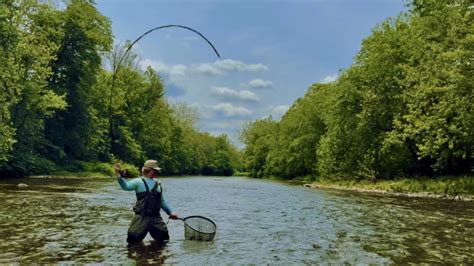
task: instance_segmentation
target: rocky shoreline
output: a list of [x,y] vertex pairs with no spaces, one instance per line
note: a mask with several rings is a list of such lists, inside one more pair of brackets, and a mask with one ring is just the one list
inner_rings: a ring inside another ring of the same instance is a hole
[[337,185],[330,185],[314,183],[307,183],[302,186],[317,189],[328,189],[346,191],[365,193],[383,194],[385,195],[405,197],[420,198],[428,198],[443,199],[461,201],[474,201],[474,195],[457,195],[437,194],[430,192],[398,192],[386,190],[378,189],[372,189],[352,187],[345,187]]

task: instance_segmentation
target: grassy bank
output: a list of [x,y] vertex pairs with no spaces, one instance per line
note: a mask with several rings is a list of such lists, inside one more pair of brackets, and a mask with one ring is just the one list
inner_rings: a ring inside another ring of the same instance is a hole
[[248,177],[250,176],[250,172],[245,172],[238,171],[234,172],[232,176],[237,176]]
[[[114,164],[110,163],[96,162],[86,162],[78,161],[52,171],[50,175],[54,176],[71,177],[96,177],[101,178],[115,176],[114,168]],[[128,170],[131,176],[138,176],[139,174],[138,168],[130,164],[125,163],[121,163],[122,168]]]
[[[380,180],[375,182],[363,180],[364,181],[346,180],[335,180],[318,177],[311,180],[314,180],[305,185],[307,186],[317,188],[327,188],[345,190],[349,190],[365,192],[373,192],[397,194],[404,194],[417,196],[457,198],[474,199],[474,176],[470,175],[464,176],[444,176],[433,178],[422,177],[414,178],[406,178],[394,180]],[[307,180],[308,177],[299,180]]]
[[[116,175],[114,171],[114,163],[97,162],[93,162],[75,161],[63,166],[56,166],[47,172],[34,175],[35,176],[44,176],[67,177],[79,177],[102,178],[114,176]],[[119,164],[123,167],[121,168],[127,170],[129,174],[128,177],[136,177],[140,175],[140,172],[138,167],[131,164],[123,162]],[[248,176],[248,173],[244,172],[237,172],[232,175],[237,176]],[[165,172],[159,175],[170,176],[180,176],[182,175],[170,174]],[[210,175],[216,175],[214,174],[207,174]]]

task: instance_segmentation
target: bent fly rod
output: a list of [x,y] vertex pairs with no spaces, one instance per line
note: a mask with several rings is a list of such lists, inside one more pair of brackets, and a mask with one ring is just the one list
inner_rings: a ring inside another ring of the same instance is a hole
[[112,81],[110,93],[109,106],[109,135],[111,147],[113,147],[113,135],[112,112],[112,101],[116,75],[123,61],[128,53],[135,44],[147,35],[157,30],[174,27],[176,28],[180,28],[194,32],[207,42],[211,47],[219,59],[220,55],[216,48],[203,34],[196,30],[186,26],[174,24],[170,25],[164,25],[153,28],[147,31],[141,35],[130,44],[122,55],[116,66],[117,67],[113,66]]

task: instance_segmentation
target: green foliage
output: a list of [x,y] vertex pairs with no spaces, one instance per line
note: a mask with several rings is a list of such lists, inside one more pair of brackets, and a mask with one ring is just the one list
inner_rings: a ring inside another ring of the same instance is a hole
[[474,27],[474,15],[471,4],[466,1],[456,1],[452,4],[441,4],[435,1],[415,1],[415,8],[416,14],[412,17],[408,32],[406,44],[410,49],[409,61],[402,66],[406,76],[402,83],[406,89],[400,96],[405,109],[394,118],[394,129],[390,134],[391,138],[408,143],[415,152],[417,160],[427,161],[434,170],[440,172],[448,172],[458,169],[462,171],[469,170],[469,161],[472,162],[474,142],[473,121],[474,80],[473,76],[474,70],[472,59],[474,55]]
[[304,97],[297,100],[283,117],[279,124],[279,129],[276,137],[277,141],[273,143],[268,154],[265,169],[265,174],[268,175],[280,176],[286,178],[292,178],[317,173],[316,164],[316,152],[319,141],[326,129],[322,117],[323,106],[326,98],[327,91],[330,85],[314,84],[308,91]]
[[445,176],[433,179],[427,178],[409,179],[405,179],[382,183],[381,182],[380,186],[389,191],[398,192],[423,192],[428,191],[437,194],[442,194],[454,196],[457,195],[474,195],[474,178],[471,176],[463,176],[454,178]]
[[47,159],[36,154],[32,154],[25,151],[21,156],[14,157],[14,161],[12,160],[6,163],[1,165],[0,170],[0,175],[8,177],[20,177],[32,175],[49,174],[55,172],[58,168],[54,162]]
[[[245,163],[245,168],[250,172],[252,177],[261,178],[265,176],[265,167],[267,163],[267,158],[272,147],[278,144],[278,123],[270,117],[265,119],[255,121],[246,125],[241,134],[241,138],[246,146],[244,153]],[[273,159],[273,163],[277,160]]]
[[90,111],[89,107],[94,100],[92,91],[97,81],[97,73],[100,69],[102,61],[101,55],[110,50],[112,42],[111,24],[109,20],[98,12],[93,5],[85,1],[73,0],[64,11],[58,13],[56,23],[51,26],[56,28],[58,33],[50,37],[59,47],[51,64],[53,72],[49,81],[49,85],[57,94],[64,95],[69,107],[48,120],[46,136],[50,143],[63,151],[67,159],[87,159],[88,144],[95,141],[89,139],[94,138],[94,118]]
[[[0,23],[0,33],[2,41],[0,56],[2,63],[0,67],[0,87],[2,92],[0,96],[0,133],[1,137],[0,146],[0,163],[4,161],[4,165],[0,164],[0,170],[16,169],[20,172],[38,172],[42,163],[38,152],[46,145],[43,137],[44,123],[45,119],[54,115],[56,111],[64,109],[66,105],[64,97],[58,95],[47,87],[47,80],[51,73],[50,62],[54,57],[57,47],[49,38],[49,29],[42,22],[42,18],[53,15],[54,11],[46,6],[39,5],[32,1],[18,2],[11,1],[0,7],[1,16],[7,18]],[[50,164],[45,160],[44,170],[49,172]],[[7,160],[15,162],[11,164]]]
[[[76,161],[72,161],[66,165],[56,170],[52,173],[56,175],[73,176],[86,176],[84,177],[96,176],[115,177],[114,163],[96,162]],[[135,166],[130,164],[125,163],[121,163],[122,169],[126,169],[128,172],[130,177],[136,177],[140,175],[139,169]]]
[[0,163],[7,161],[13,148],[13,144],[16,142],[15,135],[15,129],[12,125],[10,109],[12,105],[13,105],[19,101],[18,97],[19,85],[18,85],[20,77],[17,72],[12,70],[19,68],[19,62],[16,61],[14,56],[19,39],[20,31],[18,26],[8,21],[18,16],[19,11],[19,7],[15,6],[13,1],[5,1],[0,7],[0,62],[3,62],[0,65],[0,107]]
[[[95,162],[77,162],[78,167],[77,170],[80,171],[91,172],[95,172],[102,173],[108,176],[115,176],[114,166],[113,165],[109,163]],[[121,163],[122,168],[127,170],[130,174],[130,176],[135,176],[133,177],[139,176],[140,172],[139,172],[138,168],[132,165],[124,163]]]

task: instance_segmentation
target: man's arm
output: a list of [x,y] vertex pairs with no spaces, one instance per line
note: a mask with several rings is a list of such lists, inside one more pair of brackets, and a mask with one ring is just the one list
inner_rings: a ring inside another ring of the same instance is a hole
[[161,206],[164,211],[169,215],[173,214],[172,213],[170,206],[168,205],[165,198],[163,194],[162,193],[161,200]]
[[137,186],[137,185],[135,181],[136,180],[132,180],[127,182],[123,177],[119,176],[118,177],[118,182],[123,190],[132,191],[132,190],[136,190]]
[[160,185],[161,193],[161,208],[169,215],[171,219],[177,219],[179,218],[178,214],[175,213],[171,211],[171,209],[166,200],[163,193],[162,187]]
[[116,164],[115,167],[115,173],[117,174],[117,178],[118,182],[123,190],[131,191],[132,190],[136,190],[137,186],[137,184],[134,179],[128,182],[121,176],[121,168],[120,164]]

